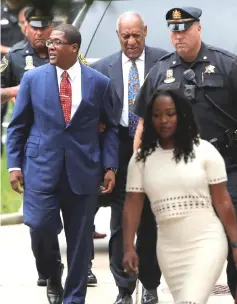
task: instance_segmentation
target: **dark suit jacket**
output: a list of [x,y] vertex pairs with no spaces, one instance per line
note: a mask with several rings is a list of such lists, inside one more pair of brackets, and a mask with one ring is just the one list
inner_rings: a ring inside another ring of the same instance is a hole
[[[102,59],[92,64],[91,67],[93,68],[110,78],[113,92],[112,93],[114,111],[114,115],[116,118],[116,122],[119,123],[121,116],[123,107],[124,87],[123,81],[122,60],[122,52],[120,51],[116,53]],[[150,47],[145,46],[145,71],[144,76],[146,76],[151,68],[154,66],[159,59],[168,53],[166,50]]]
[[[92,64],[91,67],[95,69],[110,78],[111,82],[113,106],[113,116],[116,120],[116,123],[119,124],[121,117],[123,107],[124,87],[123,81],[122,58],[122,52],[120,51],[116,53],[102,59]],[[145,70],[144,76],[146,76],[150,70],[156,63],[159,59],[168,53],[168,52],[162,49],[155,48],[145,46]],[[99,201],[99,206],[108,206],[110,203],[110,195],[101,195]],[[101,141],[103,141],[103,132],[101,136]]]

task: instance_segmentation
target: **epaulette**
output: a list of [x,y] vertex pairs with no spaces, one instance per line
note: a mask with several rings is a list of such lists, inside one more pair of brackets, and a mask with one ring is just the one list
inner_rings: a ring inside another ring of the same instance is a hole
[[26,43],[27,42],[23,40],[19,42],[12,46],[10,50],[11,53],[16,52],[16,51],[24,49]]
[[216,47],[208,45],[206,45],[207,49],[213,51],[219,52],[227,56],[233,58],[231,59],[236,59],[237,56],[234,54],[226,50]]
[[175,53],[173,52],[166,54],[159,59],[158,62],[170,57]]

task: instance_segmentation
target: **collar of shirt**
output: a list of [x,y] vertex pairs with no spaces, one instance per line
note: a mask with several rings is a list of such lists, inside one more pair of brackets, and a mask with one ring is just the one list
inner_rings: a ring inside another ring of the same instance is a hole
[[[122,55],[122,65],[124,65],[128,62],[132,62],[131,61],[123,52]],[[138,57],[135,61],[139,60],[144,61],[145,61],[145,50],[143,50],[142,55],[141,53],[140,57]]]
[[[67,70],[67,71],[69,75],[70,80],[73,81],[77,75],[81,75],[81,67],[79,61],[77,61],[74,65]],[[62,79],[62,75],[65,70],[62,69],[56,66],[57,75],[60,80]]]

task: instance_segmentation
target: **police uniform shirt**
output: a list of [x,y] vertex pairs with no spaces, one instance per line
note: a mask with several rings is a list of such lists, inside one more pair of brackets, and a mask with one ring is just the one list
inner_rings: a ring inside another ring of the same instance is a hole
[[43,65],[49,62],[49,58],[42,58],[38,56],[38,55],[31,46],[29,42],[23,43],[17,43],[17,45],[13,47],[11,51],[5,56],[3,58],[1,62],[1,88],[11,87],[19,85],[22,78],[25,72],[29,70]]
[[201,138],[209,140],[215,137],[221,138],[227,128],[234,127],[232,121],[221,114],[218,110],[213,107],[200,90],[194,85],[185,80],[183,74],[186,69],[191,69],[195,72],[197,84],[204,89],[205,93],[218,105],[225,111],[235,118],[237,118],[237,57],[234,55],[223,50],[206,45],[203,42],[199,53],[195,61],[191,63],[185,63],[176,52],[166,55],[158,61],[156,65],[151,69],[143,85],[135,103],[135,108],[134,112],[140,117],[144,117],[146,104],[151,98],[156,89],[183,89],[186,96],[189,95],[189,99],[193,106],[194,113],[200,128]]
[[1,45],[10,47],[12,46],[18,42],[24,39],[24,36],[18,24],[18,15],[19,11],[10,11],[7,5],[3,5],[1,9],[1,18],[0,22],[1,28]]

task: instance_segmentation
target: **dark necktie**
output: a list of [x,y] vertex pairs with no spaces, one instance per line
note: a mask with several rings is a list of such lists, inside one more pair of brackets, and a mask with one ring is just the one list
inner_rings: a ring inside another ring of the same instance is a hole
[[72,98],[72,91],[71,84],[69,80],[69,75],[67,71],[64,71],[62,75],[62,79],[60,85],[60,96],[61,104],[66,124],[67,124],[70,122],[71,118]]

